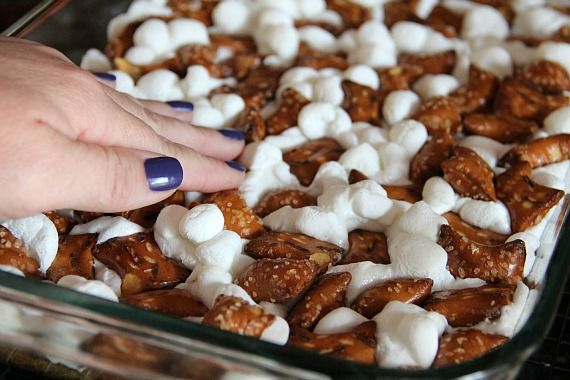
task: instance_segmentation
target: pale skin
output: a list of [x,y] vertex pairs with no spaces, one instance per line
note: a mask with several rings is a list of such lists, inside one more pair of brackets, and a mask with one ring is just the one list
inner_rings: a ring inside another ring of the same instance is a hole
[[216,131],[191,125],[191,112],[178,111],[165,104],[157,102],[143,102],[115,91],[112,87],[97,80],[92,74],[78,68],[59,52],[32,42],[16,39],[0,38],[0,148],[0,220],[26,216],[45,211],[64,208],[104,212],[113,212],[134,209],[157,202],[171,195],[174,191],[150,191],[143,166],[145,159],[162,156],[175,157],[182,165],[184,176],[179,190],[209,192],[238,187],[244,177],[243,173],[228,166],[225,162],[236,158],[243,149],[243,142],[227,138]]

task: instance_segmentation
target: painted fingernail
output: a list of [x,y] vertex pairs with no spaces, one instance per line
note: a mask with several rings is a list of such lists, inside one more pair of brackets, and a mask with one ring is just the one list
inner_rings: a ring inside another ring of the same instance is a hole
[[245,138],[245,134],[242,132],[237,130],[229,129],[221,129],[217,131],[225,137],[234,140],[243,141]]
[[116,75],[111,73],[103,72],[97,72],[92,74],[96,77],[101,80],[108,81],[116,81]]
[[235,161],[226,161],[226,164],[233,169],[241,172],[245,172],[246,168],[241,164]]
[[175,189],[179,187],[183,178],[183,170],[181,164],[176,158],[170,157],[156,157],[145,160],[144,164],[145,172],[149,188],[153,191],[165,191]]
[[193,111],[194,107],[192,103],[184,101],[169,101],[165,103],[169,105],[169,106],[178,111],[186,111],[188,112]]

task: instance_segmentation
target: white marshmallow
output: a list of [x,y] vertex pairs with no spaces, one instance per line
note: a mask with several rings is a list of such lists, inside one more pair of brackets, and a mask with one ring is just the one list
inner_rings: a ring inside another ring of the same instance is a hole
[[68,275],[61,277],[57,283],[57,285],[72,289],[79,292],[102,298],[109,300],[109,301],[118,302],[118,298],[114,291],[107,285],[103,282],[96,280],[88,280],[80,276],[74,275]]
[[312,196],[320,196],[327,188],[335,186],[348,186],[348,173],[344,167],[335,161],[330,161],[321,165],[318,170],[313,181],[307,190]]
[[428,312],[418,306],[397,301],[391,301],[374,319],[377,324],[377,330],[376,337],[378,342],[376,357],[379,365],[388,368],[409,367],[420,368],[429,368],[437,354],[439,339],[447,326],[446,318],[436,312]]
[[0,271],[1,271],[13,274],[21,277],[25,277],[25,274],[19,269],[13,266],[9,265],[0,265]]
[[341,108],[328,103],[311,103],[302,108],[298,117],[298,124],[300,129],[304,135],[311,139],[317,139],[323,137],[333,137],[343,132],[348,131],[351,127],[351,120],[349,115]]
[[195,101],[192,117],[192,124],[198,126],[216,129],[223,127],[226,121],[223,113],[218,109],[214,107],[207,103],[196,103]]
[[333,75],[331,76],[321,76],[313,79],[312,84],[312,95],[310,99],[316,102],[329,103],[336,106],[340,106],[344,99],[344,92],[341,86],[341,77],[337,75]]
[[314,49],[327,53],[336,53],[337,49],[335,36],[326,30],[320,27],[316,26],[306,26],[298,29],[300,41],[304,42]]
[[409,184],[408,176],[409,170],[409,165],[411,157],[405,149],[397,143],[390,142],[383,144],[378,144],[381,166],[382,164],[382,170],[379,176],[375,178],[381,183],[398,185]]
[[120,276],[114,271],[105,266],[103,263],[96,259],[94,261],[95,279],[99,281],[104,283],[112,289],[115,294],[119,297],[121,294],[121,288],[122,280]]
[[477,6],[468,11],[465,15],[463,19],[461,34],[463,39],[471,39],[485,37],[493,37],[502,40],[506,38],[509,34],[509,25],[500,12],[495,8],[488,6]]
[[375,176],[380,170],[380,161],[379,156],[375,149],[369,143],[364,143],[349,149],[342,154],[338,161],[347,171],[355,169],[369,177]]
[[458,197],[449,183],[440,177],[432,177],[425,182],[422,192],[422,199],[431,207],[433,211],[440,215],[450,211],[454,208]]
[[525,37],[547,38],[560,29],[561,27],[570,22],[570,17],[563,14],[549,7],[532,7],[518,13],[513,21],[512,34],[516,36]]
[[347,332],[351,330],[355,327],[369,320],[349,307],[339,307],[326,314],[315,326],[313,332],[316,334],[333,334]]
[[58,234],[56,228],[51,220],[43,214],[38,214],[33,216],[4,221],[0,224],[10,231],[14,236],[22,241],[26,250],[26,253],[38,263],[40,272],[45,274],[57,255],[58,245]]
[[196,206],[184,214],[179,223],[179,230],[181,235],[195,244],[203,243],[217,235],[224,229],[224,216],[217,205],[213,204],[202,204],[197,206]]
[[448,224],[447,220],[443,217],[435,213],[427,203],[423,201],[419,201],[412,205],[394,224],[391,229],[391,233],[395,233],[392,229],[396,228],[402,231],[410,234],[423,236],[435,242],[437,242],[441,225]]
[[510,54],[505,48],[498,46],[489,46],[474,51],[472,57],[472,63],[482,69],[490,72],[500,79],[511,75],[513,71],[513,63]]
[[368,289],[373,287],[377,284],[389,279],[397,278],[397,274],[393,273],[392,265],[375,264],[369,261],[360,262],[342,265],[336,265],[330,268],[327,273],[333,273],[348,272],[351,274],[352,278],[348,285],[346,295],[346,304],[351,305],[359,294]]
[[411,116],[418,108],[421,102],[420,98],[413,91],[407,90],[397,90],[389,93],[386,97],[383,104],[382,111],[383,117],[386,122],[390,124],[395,124]]
[[380,45],[359,45],[349,52],[348,62],[352,64],[362,64],[370,66],[374,68],[383,68],[395,66],[397,63],[396,53]]
[[422,19],[426,19],[431,13],[434,7],[438,4],[439,0],[420,0],[415,3],[417,4],[416,5],[414,11],[415,15]]
[[392,26],[391,33],[398,51],[402,53],[414,53],[433,54],[441,52],[454,49],[454,43],[443,35],[424,25],[409,21],[399,21]]
[[80,67],[85,70],[93,72],[104,72],[112,70],[112,65],[109,59],[104,53],[97,49],[92,48],[88,49],[81,59]]
[[261,54],[275,54],[280,58],[286,60],[292,59],[297,55],[300,43],[299,33],[295,27],[290,25],[276,24],[270,24],[268,25],[263,25],[259,28],[257,30],[254,36],[258,50]]
[[290,84],[302,82],[311,80],[319,76],[319,72],[313,68],[307,67],[293,67],[286,71],[280,78],[280,85]]
[[335,139],[346,149],[356,146],[363,143],[367,143],[376,146],[379,144],[388,142],[387,131],[383,128],[377,127],[365,122],[357,122],[352,124],[351,130],[340,134]]
[[349,51],[348,61],[352,64],[364,64],[375,68],[392,66],[396,64],[396,51],[395,44],[389,32],[384,24],[374,20],[364,22],[354,34],[347,34],[340,37],[339,44],[339,48]]
[[186,76],[183,80],[181,84],[182,89],[188,98],[194,98],[207,96],[211,90],[220,86],[224,83],[221,80],[211,77],[208,71],[204,66],[198,65],[193,65],[188,67]]
[[143,227],[124,218],[119,216],[114,217],[108,216],[102,216],[87,223],[75,225],[70,232],[71,235],[78,235],[82,234],[95,233],[99,234],[97,240],[97,244],[101,244],[108,240],[118,237],[128,236],[136,233],[145,232]]
[[274,322],[265,329],[260,336],[260,340],[266,341],[272,343],[279,345],[285,345],[288,340],[290,330],[289,325],[286,320],[276,315]]
[[135,65],[141,66],[150,65],[156,62],[157,60],[156,54],[151,48],[143,46],[133,46],[126,51],[124,58],[129,62]]
[[232,276],[222,268],[213,266],[197,265],[188,278],[185,283],[177,285],[177,288],[181,288],[187,290],[195,297],[200,300],[210,309],[212,308],[219,293],[218,290],[223,288],[221,286],[232,284]]
[[343,76],[344,79],[349,80],[355,83],[372,88],[372,89],[377,90],[380,86],[380,79],[377,72],[368,66],[364,65],[353,65],[344,71]]
[[166,5],[166,3],[162,1],[142,1],[138,0],[131,3],[126,13],[121,14],[111,20],[107,28],[107,39],[111,40],[118,36],[129,24],[141,20],[154,16],[158,17],[163,16],[167,17],[172,15],[172,9]]
[[476,200],[467,197],[464,202],[460,202],[459,214],[463,220],[472,225],[485,229],[489,229],[495,232],[503,234],[509,234],[511,231],[509,211],[502,202],[491,202]]
[[498,159],[504,155],[511,147],[510,145],[502,144],[492,139],[482,136],[473,135],[465,138],[459,142],[459,145],[472,149],[492,168],[496,167]]
[[198,20],[185,18],[178,18],[168,22],[168,28],[170,39],[171,49],[175,50],[184,45],[197,44],[208,45],[210,42],[208,31],[205,25]]
[[242,97],[236,94],[215,94],[210,100],[213,107],[214,107],[222,113],[224,120],[224,126],[228,127],[234,124],[234,123],[240,115],[245,109],[245,103]]
[[180,227],[181,221],[189,210],[179,205],[169,205],[161,210],[154,225],[154,238],[162,253],[167,257],[175,260],[181,263],[185,266],[191,269],[195,266],[196,262],[195,251],[195,246],[180,233]]
[[526,277],[530,272],[532,268],[536,258],[536,252],[540,244],[540,240],[533,234],[526,231],[522,232],[519,232],[512,235],[505,242],[510,242],[514,240],[520,239],[524,242],[526,254],[524,268],[523,276]]
[[133,40],[134,46],[138,46],[145,47],[157,54],[166,53],[171,47],[168,25],[164,20],[152,18],[143,22],[136,30],[133,35]]
[[263,219],[264,225],[274,231],[282,231],[305,234],[309,236],[335,244],[344,248],[348,248],[348,235],[346,229],[335,213],[324,209],[320,207],[312,206],[294,209],[289,206],[285,206],[270,214]]
[[271,136],[267,136],[264,141],[282,150],[289,150],[294,148],[308,141],[308,140],[298,127],[294,127],[288,129],[284,131],[279,135]]
[[126,94],[133,95],[135,90],[135,84],[133,79],[130,75],[126,73],[121,71],[116,70],[111,72],[116,76],[115,86],[115,90]]
[[208,240],[203,242],[196,247],[195,256],[200,264],[207,265],[216,266],[224,269],[230,272],[234,259],[241,254],[242,248],[241,237],[236,233],[229,230],[224,230]]
[[420,122],[413,120],[404,120],[395,124],[390,128],[389,137],[391,141],[400,145],[409,155],[414,156],[426,142],[428,137],[427,131],[424,125]]
[[212,18],[213,24],[223,32],[230,34],[245,34],[249,32],[251,25],[252,7],[248,2],[239,0],[232,0],[228,1],[222,1],[212,10]]
[[560,108],[550,113],[544,120],[544,128],[550,135],[561,134],[561,133],[570,134],[570,106]]
[[139,78],[134,91],[135,96],[144,99],[163,101],[177,100],[184,99],[184,95],[180,87],[178,76],[175,73],[165,69],[159,69],[148,73]]
[[459,83],[455,77],[447,74],[425,74],[413,84],[413,90],[424,100],[438,96],[446,96],[459,87]]

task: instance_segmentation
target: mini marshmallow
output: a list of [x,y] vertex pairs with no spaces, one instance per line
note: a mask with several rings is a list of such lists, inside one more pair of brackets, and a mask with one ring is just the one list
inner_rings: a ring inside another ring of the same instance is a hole
[[393,142],[401,146],[409,155],[414,156],[426,142],[428,137],[427,131],[425,127],[422,123],[415,120],[404,120],[395,124],[390,128],[389,135],[389,139]]
[[506,20],[498,10],[489,6],[477,6],[468,11],[463,18],[461,33],[462,39],[471,39],[483,37],[492,37],[503,40],[509,35],[509,26]]
[[239,0],[232,0],[230,1],[222,1],[216,5],[212,12],[212,20],[214,25],[224,33],[233,34],[246,34],[249,32],[250,28],[252,13],[252,7],[248,2]]
[[198,20],[186,18],[176,18],[168,23],[168,29],[170,38],[171,48],[172,50],[176,50],[183,45],[196,44],[208,45],[210,42],[208,31],[205,25]]
[[445,74],[425,74],[413,84],[413,90],[424,100],[438,96],[446,96],[459,87],[459,81],[453,76]]
[[194,106],[192,118],[192,124],[198,126],[216,129],[223,127],[226,122],[224,114],[218,109],[208,104],[204,103],[195,103]]
[[179,78],[174,72],[164,69],[159,69],[148,73],[139,78],[134,91],[135,96],[140,98],[161,101],[166,101],[183,99],[184,96],[179,84]]
[[409,367],[418,368],[428,368],[432,363],[438,351],[439,339],[447,326],[447,321],[443,315],[433,312],[429,312],[416,305],[396,301],[392,301],[386,305],[382,311],[374,318],[377,324],[376,336],[378,343],[376,356],[379,366],[390,368]]
[[397,90],[389,93],[385,98],[382,109],[382,114],[385,121],[389,124],[395,124],[411,116],[418,108],[421,102],[420,98],[413,91],[407,90]]
[[294,127],[288,129],[284,131],[279,135],[271,136],[267,136],[264,141],[276,147],[277,147],[283,151],[292,149],[303,144],[308,141],[308,140],[298,127]]
[[112,65],[108,57],[104,53],[97,49],[92,48],[88,49],[81,59],[80,67],[85,70],[93,72],[104,72],[112,70]]
[[[245,254],[240,254],[235,257],[231,267],[230,269],[230,273],[234,278],[239,276],[242,272],[255,262],[256,260],[249,256]],[[243,245],[245,245],[244,241],[246,240],[242,241]]]
[[355,37],[358,43],[362,45],[380,45],[385,49],[389,51],[395,52],[396,46],[394,41],[390,33],[384,24],[378,21],[372,20],[364,23],[360,26],[356,33]]
[[185,283],[177,285],[177,287],[189,291],[192,295],[200,300],[210,309],[213,307],[216,299],[219,294],[218,290],[222,289],[223,284],[224,285],[232,284],[232,277],[228,272],[221,268],[215,266],[197,265],[188,278]]
[[297,54],[299,49],[300,41],[299,33],[295,27],[290,25],[274,25],[263,25],[259,28],[257,30],[254,37],[258,50],[261,54],[275,54],[280,58],[286,60],[292,60]]
[[290,84],[302,82],[311,80],[319,76],[319,72],[313,68],[307,67],[293,67],[286,71],[280,78],[280,85]]
[[352,124],[351,130],[340,134],[335,139],[346,149],[356,146],[363,143],[367,143],[376,146],[382,143],[386,143],[388,140],[387,136],[388,134],[386,130],[365,122],[357,122]]
[[116,295],[120,298],[121,292],[121,288],[122,280],[120,276],[114,271],[105,266],[103,263],[96,259],[94,259],[95,280],[97,280],[104,283],[111,288]]
[[22,240],[27,254],[39,264],[39,269],[41,273],[45,274],[57,255],[58,245],[58,234],[56,228],[51,220],[43,214],[38,214],[33,216],[9,220],[1,222],[0,224],[10,231],[16,238]]
[[188,67],[186,76],[183,80],[181,84],[182,89],[188,98],[194,98],[207,96],[211,90],[220,86],[223,84],[221,80],[216,78],[211,77],[208,71],[204,66],[198,65],[193,65]]
[[215,94],[210,100],[213,107],[219,110],[222,114],[224,118],[224,125],[229,126],[233,125],[236,120],[245,109],[245,103],[242,97],[236,94]]
[[484,229],[488,229],[501,234],[509,234],[511,231],[509,211],[502,202],[491,202],[476,200],[469,198],[460,205],[459,214],[463,220],[470,224]]
[[115,70],[111,72],[116,76],[115,85],[115,90],[126,94],[133,95],[135,90],[135,84],[133,78],[128,74],[121,71]]
[[135,31],[133,35],[133,40],[134,46],[141,46],[149,49],[158,55],[165,53],[169,50],[171,45],[168,24],[161,19],[151,18],[151,19],[144,21]]
[[344,92],[341,86],[341,77],[336,75],[330,76],[322,76],[313,79],[312,95],[311,99],[315,102],[329,103],[336,106],[340,106],[344,99]]
[[247,302],[251,305],[255,305],[255,301],[251,297],[244,289],[237,285],[232,283],[226,284],[224,283],[217,286],[212,296],[215,301],[220,295],[228,296],[237,297],[241,298]]
[[0,265],[0,271],[10,273],[21,277],[25,277],[25,274],[19,269],[13,266],[9,265]]
[[570,17],[563,14],[549,7],[533,7],[517,13],[513,21],[512,32],[514,36],[524,37],[547,38],[559,30],[563,26],[570,22]]
[[294,209],[289,206],[285,206],[270,214],[263,219],[264,225],[274,231],[280,231],[305,234],[309,236],[335,244],[344,248],[348,248],[348,235],[345,227],[334,212],[315,206],[311,206]]
[[568,186],[566,182],[567,175],[569,170],[570,162],[567,160],[561,162],[544,166],[533,170],[533,171],[530,177],[533,181],[541,185],[549,187],[566,191]]
[[365,65],[360,65],[356,64],[358,65],[353,65],[344,71],[343,75],[343,79],[348,80],[361,85],[369,87],[376,90],[380,87],[380,79],[377,72],[370,67]]
[[392,26],[391,33],[398,51],[402,53],[414,53],[433,54],[441,52],[454,49],[454,43],[443,35],[424,25],[409,21],[399,21]]
[[382,170],[380,174],[376,179],[383,184],[389,184],[400,185],[409,183],[408,175],[409,171],[409,166],[411,157],[405,149],[397,143],[390,142],[383,144],[379,144],[378,148]]
[[560,134],[564,133],[569,134],[570,132],[570,106],[560,108],[550,113],[544,120],[544,129],[551,135]]
[[136,233],[145,232],[143,227],[120,216],[113,217],[109,216],[102,216],[87,223],[75,225],[70,232],[70,235],[76,235],[94,233],[98,233],[97,244],[101,244],[108,240],[118,237],[128,236]]
[[57,283],[57,285],[75,290],[76,291],[109,300],[109,301],[118,302],[118,298],[114,291],[107,285],[103,282],[96,280],[88,280],[80,276],[74,275],[67,275],[62,277],[61,277]]
[[431,207],[433,211],[440,215],[450,211],[454,208],[458,197],[450,184],[441,177],[430,177],[425,183],[422,192],[422,199]]
[[347,171],[355,169],[369,177],[375,176],[380,170],[380,161],[379,156],[375,149],[369,143],[364,143],[349,149],[342,154],[338,161]]
[[327,53],[335,54],[337,50],[336,41],[336,37],[326,30],[320,27],[316,26],[306,26],[298,29],[300,41],[304,42],[314,49]]
[[419,201],[414,204],[391,226],[391,230],[395,228],[407,233],[426,237],[434,242],[437,242],[441,225],[448,224],[447,220],[443,217],[435,213],[427,203],[423,201]]
[[175,260],[181,263],[185,266],[191,269],[196,265],[196,258],[194,254],[195,246],[180,233],[180,227],[181,221],[189,210],[182,206],[176,205],[169,205],[162,209],[158,216],[154,226],[154,238],[162,253],[167,257]]
[[311,139],[315,139],[323,137],[333,137],[343,132],[350,130],[352,123],[349,115],[340,107],[327,103],[316,102],[306,105],[300,112],[298,118],[298,126],[305,136]]
[[157,61],[156,54],[151,48],[143,46],[133,46],[126,51],[124,57],[129,63],[140,66],[144,66],[153,64]]
[[121,14],[111,20],[107,28],[107,40],[112,40],[117,37],[127,26],[134,22],[152,17],[160,17],[162,16],[167,17],[172,16],[172,9],[165,4],[167,3],[160,1],[142,1],[138,0],[131,3],[126,13]]
[[431,278],[434,282],[434,290],[441,289],[445,287],[449,282],[453,281],[453,277],[446,268],[447,262],[447,252],[431,238],[428,238],[424,235],[407,233],[399,229],[390,228],[388,231],[388,251],[390,254],[391,262],[390,266],[392,271],[396,276],[404,278]]
[[492,168],[496,167],[498,159],[504,155],[511,147],[510,145],[502,144],[492,139],[482,136],[473,135],[465,138],[459,142],[459,145],[472,149]]
[[348,62],[352,64],[363,64],[375,68],[382,68],[391,67],[397,65],[397,58],[395,52],[391,51],[380,45],[359,45],[350,51],[348,58]]
[[281,150],[277,147],[265,141],[247,145],[239,161],[246,166],[249,170],[239,189],[246,202],[249,207],[254,207],[264,194],[270,190],[278,188],[298,188],[300,185],[298,179],[290,172],[289,167],[283,160]]
[[179,223],[179,230],[181,235],[195,244],[203,243],[222,232],[224,225],[224,216],[217,205],[213,204],[202,204],[197,206],[196,206],[184,214]]
[[333,334],[347,332],[351,330],[355,327],[369,320],[349,307],[340,307],[331,311],[321,318],[314,328],[313,332],[316,334]]
[[422,19],[426,19],[431,13],[434,7],[438,4],[439,0],[420,0],[416,2],[416,3],[414,11],[415,15]]
[[394,66],[397,61],[395,44],[389,32],[384,24],[374,20],[364,22],[353,35],[349,34],[341,36],[339,43],[339,48],[344,49],[349,52],[348,61],[352,64],[364,64],[376,68]]
[[320,196],[327,188],[339,185],[348,186],[348,174],[345,168],[336,161],[329,161],[320,166],[309,188],[307,189],[308,193],[314,196]]
[[283,346],[287,343],[289,336],[290,327],[286,320],[276,315],[273,323],[263,330],[259,340],[261,340]]
[[498,46],[489,46],[474,51],[472,57],[472,63],[482,69],[490,72],[500,79],[510,76],[513,72],[513,64],[510,53],[505,48]]
[[224,230],[219,233],[210,239],[198,245],[195,252],[195,256],[200,264],[216,266],[224,269],[230,271],[234,260],[236,256],[241,254],[242,249],[241,238],[237,233],[229,230]]
[[338,37],[337,41],[337,45],[338,49],[344,52],[349,52],[356,49],[357,45],[356,34],[356,30],[350,29],[345,31]]

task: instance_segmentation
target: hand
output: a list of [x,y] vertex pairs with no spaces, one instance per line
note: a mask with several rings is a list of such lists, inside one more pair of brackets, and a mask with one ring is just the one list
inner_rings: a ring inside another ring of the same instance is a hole
[[0,154],[0,219],[20,217],[54,209],[67,208],[90,211],[111,212],[133,209],[157,202],[169,196],[177,188],[188,191],[210,192],[238,187],[244,176],[242,168],[225,162],[238,156],[243,148],[243,138],[238,133],[228,137],[216,130],[190,126],[191,113],[156,102],[142,102],[116,91],[97,80],[95,76],[78,68],[59,52],[36,43],[16,39],[0,38],[0,136],[2,143]]

